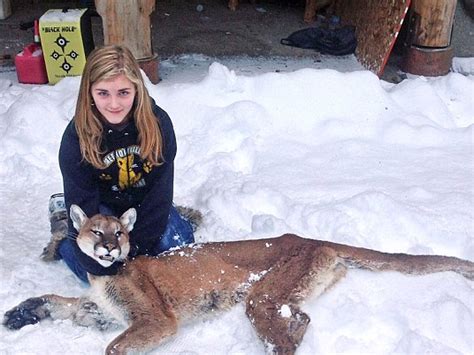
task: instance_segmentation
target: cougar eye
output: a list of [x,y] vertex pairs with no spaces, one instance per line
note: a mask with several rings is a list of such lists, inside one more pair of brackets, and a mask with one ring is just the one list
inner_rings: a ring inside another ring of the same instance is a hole
[[118,238],[124,233],[122,231],[118,231],[115,233],[115,237]]
[[90,230],[97,236],[102,237],[103,235],[103,233],[101,231],[97,230]]

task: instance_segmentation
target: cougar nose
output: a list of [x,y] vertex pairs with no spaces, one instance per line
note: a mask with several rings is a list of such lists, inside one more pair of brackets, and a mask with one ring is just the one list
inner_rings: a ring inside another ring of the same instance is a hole
[[104,243],[103,246],[109,253],[114,249],[115,249],[115,244],[110,242],[106,243]]

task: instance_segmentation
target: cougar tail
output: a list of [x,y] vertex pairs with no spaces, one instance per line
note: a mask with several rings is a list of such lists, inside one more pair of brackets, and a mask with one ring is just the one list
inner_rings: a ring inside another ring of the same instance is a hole
[[334,249],[340,258],[344,260],[345,264],[350,267],[354,267],[376,271],[397,271],[406,274],[420,275],[440,272],[451,271],[459,274],[470,280],[474,280],[474,262],[454,257],[435,255],[416,255],[400,253],[386,253],[368,249],[327,242],[324,242],[325,245]]

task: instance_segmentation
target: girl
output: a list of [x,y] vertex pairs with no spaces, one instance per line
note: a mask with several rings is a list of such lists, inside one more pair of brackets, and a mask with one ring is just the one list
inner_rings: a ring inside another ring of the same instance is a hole
[[[123,46],[113,45],[96,49],[90,54],[83,72],[74,119],[68,125],[63,135],[59,153],[59,162],[63,178],[65,210],[61,211],[62,195],[52,195],[50,205],[53,239],[60,239],[56,259],[61,257],[78,277],[87,282],[87,272],[96,275],[114,274],[117,268],[105,268],[81,252],[73,238],[61,238],[57,235],[64,236],[66,213],[72,204],[79,205],[89,217],[97,213],[119,216],[132,206],[137,210],[137,221],[131,235],[132,249],[131,256],[143,254],[155,255],[172,247],[194,242],[192,223],[179,214],[173,204],[173,163],[176,152],[176,141],[172,123],[167,113],[155,104],[147,92],[138,64],[129,50]],[[67,229],[68,236],[78,235],[69,219]],[[48,246],[43,254],[43,259],[48,259],[47,252]]]

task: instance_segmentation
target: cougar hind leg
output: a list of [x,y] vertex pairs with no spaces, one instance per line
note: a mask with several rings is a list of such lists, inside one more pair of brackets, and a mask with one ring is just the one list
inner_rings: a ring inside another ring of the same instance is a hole
[[107,347],[105,353],[107,355],[119,355],[133,353],[145,353],[156,347],[167,338],[173,335],[177,332],[177,324],[166,319],[158,319],[144,318],[132,322],[129,328],[112,341]]
[[135,284],[124,285],[116,295],[116,301],[123,304],[128,318],[129,326],[125,331],[117,336],[107,347],[105,354],[110,355],[119,355],[133,353],[145,353],[155,348],[167,338],[175,334],[178,328],[178,320],[167,295],[154,285],[149,278],[137,276],[141,280]]
[[304,297],[311,293],[321,294],[346,274],[346,268],[339,261],[334,251],[326,247],[318,248],[301,248],[282,260],[275,266],[260,280],[253,286],[247,298],[246,313],[260,337],[267,346],[270,351],[276,354],[293,354],[301,342],[305,333],[310,320],[309,316],[300,309],[298,305]]

